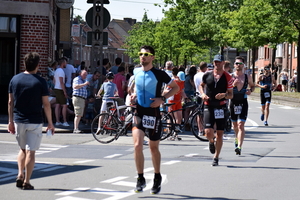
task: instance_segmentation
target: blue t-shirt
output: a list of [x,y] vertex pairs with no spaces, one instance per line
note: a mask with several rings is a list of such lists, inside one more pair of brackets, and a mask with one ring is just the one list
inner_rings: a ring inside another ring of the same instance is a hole
[[117,87],[115,83],[108,81],[109,82],[104,82],[101,87],[101,88],[99,89],[104,91],[103,100],[109,100],[108,96],[109,97],[114,97],[115,92],[117,91]]
[[42,96],[48,96],[49,94],[47,86],[45,79],[41,77],[36,74],[29,74],[21,73],[14,76],[11,80],[9,86],[9,93],[12,93],[14,98],[14,121],[20,123],[31,123],[38,124],[43,123],[42,110]]
[[168,84],[172,81],[170,77],[167,73],[163,71],[153,67],[148,71],[143,71],[141,67],[139,68],[134,69],[135,85],[136,89],[137,101],[138,104],[143,107],[150,107],[150,105],[153,101],[149,98],[161,97],[162,89],[162,84],[164,83]]

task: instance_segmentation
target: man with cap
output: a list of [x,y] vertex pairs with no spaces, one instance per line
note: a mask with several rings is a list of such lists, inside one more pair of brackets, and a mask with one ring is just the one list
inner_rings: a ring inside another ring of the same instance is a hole
[[[221,55],[215,55],[213,62],[214,67],[213,71],[208,72],[203,75],[202,83],[200,85],[200,90],[201,96],[204,102],[204,116],[205,132],[206,136],[209,141],[209,148],[210,152],[214,155],[212,166],[218,166],[219,162],[219,156],[223,143],[223,138],[225,122],[225,116],[224,116],[227,103],[228,99],[232,99],[233,95],[233,80],[231,76],[223,70],[224,62],[224,57]],[[216,137],[214,134],[214,126],[216,123]],[[216,143],[214,139],[214,138],[216,138]]]

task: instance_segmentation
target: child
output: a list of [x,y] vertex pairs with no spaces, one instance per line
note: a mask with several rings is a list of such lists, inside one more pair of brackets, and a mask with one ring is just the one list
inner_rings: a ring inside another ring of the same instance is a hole
[[94,112],[96,112],[94,106],[95,98],[93,96],[89,96],[88,99],[88,103],[86,109],[86,116],[85,114],[86,124],[84,125],[89,125],[92,121],[94,117]]
[[[104,82],[101,86],[100,90],[98,91],[97,96],[100,97],[100,95],[103,91],[104,93],[104,94],[102,98],[102,103],[101,107],[100,112],[103,113],[107,112],[108,108],[107,109],[107,104],[111,102],[113,103],[113,100],[109,99],[109,97],[119,96],[118,95],[118,91],[117,86],[116,84],[112,82],[114,78],[114,74],[111,72],[110,72],[106,74],[107,82]],[[103,121],[102,117],[103,116],[99,117],[99,121],[96,135],[100,134],[102,128],[101,127],[102,121]]]

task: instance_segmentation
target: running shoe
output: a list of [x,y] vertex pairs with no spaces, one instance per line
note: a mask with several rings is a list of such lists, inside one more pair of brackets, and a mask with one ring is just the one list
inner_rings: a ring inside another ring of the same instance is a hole
[[268,126],[268,122],[266,120],[264,123],[265,126]]
[[64,122],[62,125],[62,126],[69,127],[70,125],[69,126],[68,122]]
[[199,131],[198,134],[199,137],[204,136],[205,136],[204,131]]
[[81,130],[77,129],[75,129],[74,128],[73,133],[81,133]]
[[264,119],[264,114],[261,114],[261,118],[260,118],[262,122]]
[[218,166],[219,164],[218,163],[219,159],[218,158],[214,158],[212,164],[212,166]]
[[147,187],[146,186],[146,183],[145,178],[137,178],[137,182],[135,190],[136,193],[141,192],[143,192],[143,188]]
[[241,155],[241,149],[242,148],[239,147],[235,148],[236,155]]
[[154,179],[154,183],[152,188],[151,189],[150,193],[153,194],[158,194],[160,192],[161,188],[161,179]]
[[214,142],[211,143],[210,141],[209,145],[209,149],[212,154],[216,153],[215,152],[215,146]]
[[236,137],[234,143],[236,149],[238,146],[238,139]]
[[62,126],[62,123],[61,122],[57,122],[56,121],[55,126]]

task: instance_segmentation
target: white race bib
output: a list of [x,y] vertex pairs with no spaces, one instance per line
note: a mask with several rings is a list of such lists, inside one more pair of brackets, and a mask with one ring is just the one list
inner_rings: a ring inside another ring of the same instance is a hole
[[214,109],[214,113],[215,119],[223,119],[224,117],[224,110],[222,109]]
[[242,106],[240,105],[236,105],[238,106],[234,105],[234,114],[238,115],[241,114],[242,110]]
[[144,115],[142,120],[142,124],[144,128],[153,129],[155,128],[156,118],[157,117]]
[[269,98],[270,96],[270,92],[265,92],[264,95],[265,98]]

